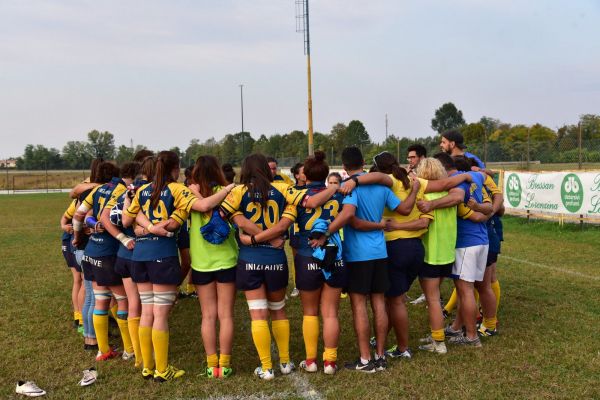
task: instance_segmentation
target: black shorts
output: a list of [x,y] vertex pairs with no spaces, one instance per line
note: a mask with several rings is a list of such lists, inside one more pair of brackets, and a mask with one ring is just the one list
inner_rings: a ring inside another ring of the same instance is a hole
[[74,254],[71,250],[71,246],[70,245],[69,240],[63,240],[62,243],[61,247],[62,253],[66,263],[69,268],[73,268],[80,272],[81,272],[81,268],[77,263]]
[[181,281],[181,269],[179,259],[179,257],[168,257],[156,260],[148,261],[132,261],[131,275],[132,279],[135,283],[142,283],[149,282],[155,284],[162,284],[179,285]]
[[104,256],[92,257],[84,254],[82,261],[82,266],[84,266],[84,278],[90,280],[85,275],[85,270],[89,268],[93,271],[93,280],[100,286],[118,286],[122,285],[122,277],[116,273],[114,268],[116,259],[116,256]]
[[331,288],[345,288],[347,283],[347,272],[343,260],[337,261],[328,279],[325,279],[325,275],[315,260],[311,257],[296,254],[294,259],[295,267],[295,276],[296,288],[300,290],[311,291],[320,289],[325,281]]
[[236,281],[236,266],[231,268],[223,269],[214,271],[206,272],[197,271],[193,269],[191,273],[192,281],[193,285],[205,285],[211,283],[215,281],[219,283],[232,283]]
[[377,259],[373,260],[353,262],[346,262],[348,275],[347,288],[348,293],[370,294],[373,293],[384,293],[389,289],[388,264],[388,259]]
[[486,265],[486,267],[490,267],[493,264],[497,262],[499,253],[490,251],[488,251]]
[[120,275],[123,278],[131,278],[131,273],[133,261],[129,259],[122,258],[117,256],[115,263],[115,267],[114,268],[116,273]]
[[239,259],[236,268],[236,285],[239,290],[245,291],[257,289],[263,284],[268,292],[273,292],[287,287],[288,283],[288,267],[287,263],[275,264],[257,264]]
[[435,278],[445,278],[450,276],[452,271],[453,263],[446,264],[440,265],[432,265],[424,262],[419,271],[418,275],[420,279]]
[[424,261],[424,248],[422,242],[419,238],[411,238],[409,239],[398,239],[386,242],[388,257],[388,274],[390,283],[390,287],[386,293],[386,297],[394,297],[399,296],[407,292],[418,275]]

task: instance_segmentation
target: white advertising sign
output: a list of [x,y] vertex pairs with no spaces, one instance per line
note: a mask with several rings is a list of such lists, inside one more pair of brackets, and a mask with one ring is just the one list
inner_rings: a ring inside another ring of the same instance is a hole
[[542,212],[562,214],[581,214],[591,216],[600,216],[600,171],[590,172],[543,172],[537,173],[515,172],[505,171],[504,191],[505,207],[521,210],[528,210],[534,212]]

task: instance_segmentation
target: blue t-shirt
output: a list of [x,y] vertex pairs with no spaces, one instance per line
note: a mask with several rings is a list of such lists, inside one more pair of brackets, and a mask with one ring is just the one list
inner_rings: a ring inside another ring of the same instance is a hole
[[469,152],[464,152],[465,157],[471,158],[475,160],[479,168],[484,169],[485,169],[485,164],[475,155]]
[[[296,209],[297,214],[296,221],[297,231],[293,232],[297,239],[297,248],[298,254],[311,258],[314,250],[308,243],[309,237],[314,222],[318,219],[326,220],[331,222],[337,215],[341,209],[344,196],[337,192],[322,206],[315,209],[309,209],[299,206]],[[326,189],[325,182],[312,182],[304,187],[307,189],[307,193],[310,197]]]
[[[488,244],[488,236],[486,223],[473,222],[460,215],[461,207],[459,204],[457,219],[457,239],[456,248],[462,248],[480,245],[484,245]],[[477,172],[468,172],[473,178],[473,183],[464,182],[457,186],[465,192],[463,201],[465,205],[471,196],[479,203],[483,203],[483,195],[482,190],[484,179],[481,173]],[[453,176],[465,172],[459,172],[452,175]],[[468,214],[463,215],[467,216]]]
[[[380,185],[363,185],[355,188],[352,193],[346,196],[343,201],[344,205],[348,204],[356,207],[355,216],[360,219],[373,222],[380,222],[382,218],[385,206],[390,210],[394,210],[401,204],[401,200],[387,187]],[[365,231],[358,231],[348,225],[344,227],[344,260],[347,262],[355,262],[373,260],[387,258],[387,252],[383,230]]]

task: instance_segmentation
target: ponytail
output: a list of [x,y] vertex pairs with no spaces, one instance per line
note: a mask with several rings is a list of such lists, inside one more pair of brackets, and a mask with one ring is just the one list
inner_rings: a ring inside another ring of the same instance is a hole
[[405,190],[408,190],[411,186],[407,171],[399,165],[396,159],[391,153],[384,151],[384,152],[377,154],[373,159],[375,165],[380,172],[388,174],[392,174],[397,180],[401,181]]
[[176,153],[169,151],[163,151],[158,154],[155,167],[155,172],[153,182],[153,189],[150,200],[151,201],[150,205],[151,209],[155,209],[158,205],[162,190],[170,183],[175,181],[171,174],[174,169],[179,167],[179,158]]

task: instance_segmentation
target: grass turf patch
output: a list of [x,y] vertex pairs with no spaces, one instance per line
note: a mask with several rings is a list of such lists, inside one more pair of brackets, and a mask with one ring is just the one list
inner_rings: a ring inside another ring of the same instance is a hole
[[[450,347],[448,354],[441,357],[416,351],[418,338],[429,333],[425,305],[409,306],[410,324],[410,345],[416,354],[410,362],[391,360],[387,371],[371,375],[341,370],[335,377],[299,372],[267,382],[258,381],[251,373],[259,363],[251,338],[247,307],[242,294],[238,294],[233,360],[234,376],[228,380],[214,381],[201,376],[205,357],[200,336],[200,309],[197,299],[179,300],[170,319],[171,338],[170,362],[188,372],[181,380],[162,384],[144,381],[132,364],[119,359],[97,364],[99,379],[94,385],[84,388],[77,386],[82,370],[94,365],[94,354],[84,352],[82,340],[71,327],[70,287],[71,277],[60,252],[59,218],[69,202],[64,194],[0,196],[0,243],[2,266],[0,272],[0,341],[3,345],[3,360],[0,372],[0,398],[17,398],[13,388],[17,380],[33,380],[48,393],[47,397],[56,399],[201,398],[344,398],[599,398],[600,392],[597,383],[600,360],[597,344],[600,282],[588,277],[599,277],[600,250],[596,244],[599,230],[593,227],[564,226],[545,222],[528,223],[513,217],[505,218],[505,241],[498,265],[498,274],[502,287],[499,336],[485,339],[481,350]],[[349,300],[342,300],[340,314],[342,329],[339,347],[339,364],[357,357]],[[288,300],[287,312],[291,323],[291,356],[298,363],[304,356],[301,328],[302,314],[299,298]],[[447,299],[452,286],[445,282],[442,295]],[[416,282],[410,292],[411,297],[419,296],[420,290]],[[554,269],[537,267],[521,260],[543,264]],[[566,269],[586,275],[580,277],[560,270]],[[388,345],[394,344],[394,336],[390,335]]]

